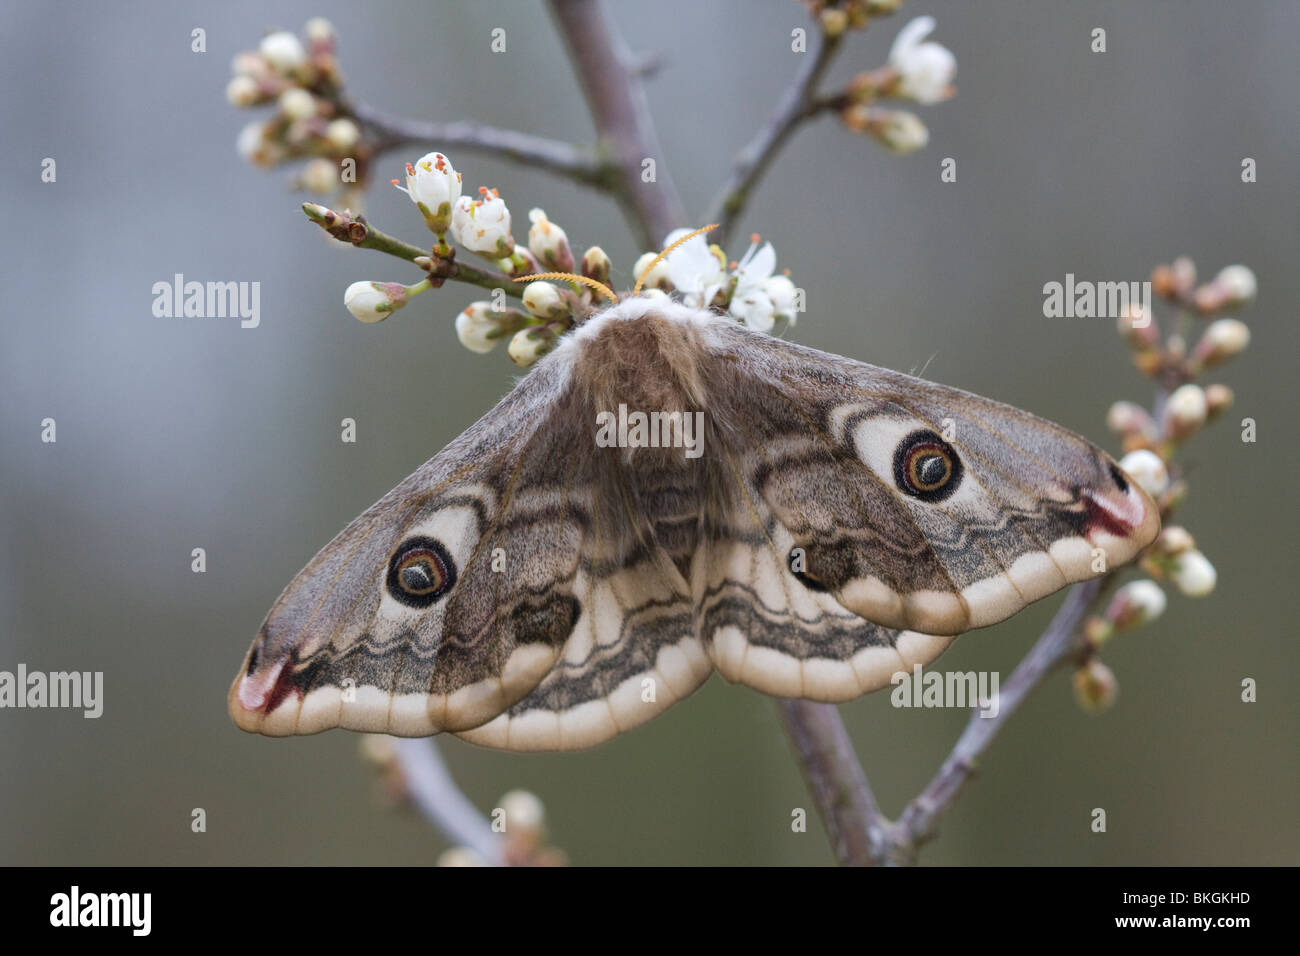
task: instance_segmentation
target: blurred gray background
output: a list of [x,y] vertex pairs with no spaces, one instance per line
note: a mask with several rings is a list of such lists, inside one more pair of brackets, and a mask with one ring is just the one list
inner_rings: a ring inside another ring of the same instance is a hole
[[[432,863],[444,844],[418,817],[381,809],[352,733],[273,741],[240,733],[226,717],[225,692],[260,621],[281,588],[335,532],[477,418],[509,387],[515,370],[500,353],[474,357],[458,346],[451,322],[475,290],[450,283],[379,326],[360,325],[342,308],[342,290],[354,279],[416,280],[395,258],[330,244],[304,219],[284,169],[268,173],[241,162],[233,142],[250,115],[225,104],[230,57],[274,26],[295,30],[316,13],[334,21],[352,94],[405,116],[474,119],[586,143],[593,129],[546,11],[530,3],[6,3],[1,50],[4,317],[0,355],[0,668],[104,670],[106,705],[99,721],[68,711],[0,710],[0,862],[73,864]],[[1215,377],[1237,389],[1238,407],[1191,447],[1192,495],[1181,517],[1220,572],[1217,593],[1199,602],[1174,594],[1160,622],[1107,647],[1122,688],[1115,708],[1095,719],[1079,711],[1064,673],[1053,676],[1009,725],[922,860],[929,863],[1282,864],[1299,862],[1295,596],[1297,185],[1300,8],[1294,2],[906,2],[903,12],[852,38],[831,79],[882,64],[900,26],[926,12],[959,60],[957,99],[918,111],[932,131],[928,149],[900,159],[826,118],[800,132],[764,182],[735,235],[761,231],[810,298],[794,339],[986,394],[1060,422],[1116,450],[1103,421],[1112,400],[1150,398],[1109,320],[1043,318],[1042,284],[1063,278],[1144,279],[1153,265],[1187,253],[1206,276],[1239,261],[1259,275],[1251,350]],[[464,790],[485,810],[508,788],[527,787],[545,800],[555,841],[578,863],[829,863],[821,828],[791,833],[791,808],[811,807],[770,699],[717,680],[643,729],[587,753],[519,757],[445,739],[444,752]],[[734,153],[764,120],[797,65],[788,38],[807,18],[791,1],[616,3],[615,17],[632,46],[666,57],[649,90],[668,164],[693,216],[701,216]],[[842,708],[879,800],[891,816],[927,782],[967,719],[963,712],[894,710],[880,693]],[[639,250],[610,200],[536,171],[449,149],[468,186],[499,186],[520,221],[540,204],[580,248],[600,242],[626,281]],[[193,279],[261,281],[261,328],[243,331],[235,320],[154,318],[151,286],[180,272]],[[955,644],[943,667],[1011,671],[1060,602],[1058,596]],[[387,155],[367,203],[375,224],[422,245],[429,238],[406,198],[386,184],[420,149]],[[508,28],[507,54],[487,53],[492,27]],[[1241,416],[1258,419],[1258,444],[1239,441]],[[1089,52],[1091,27],[1108,29],[1108,53]],[[1241,678],[1259,680],[1259,702],[1239,702]],[[1109,833],[1089,832],[1091,808],[1108,810]],[[357,419],[357,444],[339,442],[341,418]],[[58,444],[39,442],[40,421],[57,419]],[[939,163],[955,156],[959,182],[940,183]],[[1258,160],[1258,183],[1240,182],[1242,157]],[[207,809],[208,833],[190,832],[193,807]],[[193,547],[207,548],[208,572],[190,572]],[[39,181],[45,156],[57,158],[57,184]],[[190,52],[193,27],[207,30],[207,53]]]

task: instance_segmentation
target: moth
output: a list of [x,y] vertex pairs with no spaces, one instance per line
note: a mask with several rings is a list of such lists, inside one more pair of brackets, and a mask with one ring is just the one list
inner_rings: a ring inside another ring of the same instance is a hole
[[699,688],[713,672],[772,695],[841,702],[889,684],[894,673],[930,663],[961,633],[997,623],[1056,590],[1133,559],[1159,532],[1158,508],[1103,450],[1056,425],[996,401],[775,338],[665,297],[634,294],[595,314],[564,337],[498,405],[344,529],[286,588],[268,614],[227,696],[237,726],[267,735],[311,734],[335,727],[408,736],[451,732],[480,745],[518,751],[584,749],[640,725]]

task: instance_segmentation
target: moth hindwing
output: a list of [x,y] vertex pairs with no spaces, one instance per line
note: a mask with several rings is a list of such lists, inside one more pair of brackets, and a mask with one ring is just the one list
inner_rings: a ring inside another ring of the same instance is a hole
[[712,672],[776,695],[840,702],[888,684],[893,674],[932,661],[959,633],[996,623],[1046,595],[1131,560],[1158,533],[1158,509],[1104,452],[1069,431],[1005,404],[749,331],[730,319],[656,298],[626,299],[568,334],[497,406],[342,531],[286,588],[267,616],[229,693],[230,714],[241,728],[272,735],[313,733],[334,727],[411,736],[451,731],[480,744],[517,750],[585,748],[639,725],[698,688]]

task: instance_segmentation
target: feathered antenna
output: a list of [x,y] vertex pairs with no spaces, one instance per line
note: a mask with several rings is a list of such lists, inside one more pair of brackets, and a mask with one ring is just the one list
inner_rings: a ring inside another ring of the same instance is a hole
[[[583,284],[599,292],[611,301],[617,303],[619,298],[608,286],[594,279],[578,274],[562,272],[547,272],[527,275],[513,278],[513,282],[526,282],[544,279],[565,280]],[[713,223],[695,230],[681,237],[660,252],[638,278],[631,294],[634,296],[640,293],[645,277],[663,260],[673,251],[687,241],[697,236],[706,234],[718,227],[718,223]]]
[[645,278],[656,266],[678,247],[687,241],[697,236],[705,234],[718,227],[719,223],[713,223],[695,230],[681,237],[659,253],[637,280],[632,293],[635,297],[639,293]]
[[546,272],[512,278],[514,282],[524,282],[542,279],[552,279],[573,281],[586,285],[598,291],[613,302],[618,303],[618,297],[609,287],[594,279],[577,274],[560,272]]

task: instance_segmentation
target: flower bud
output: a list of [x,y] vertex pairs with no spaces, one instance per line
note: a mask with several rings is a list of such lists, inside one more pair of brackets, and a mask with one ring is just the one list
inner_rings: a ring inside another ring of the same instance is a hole
[[1154,294],[1168,300],[1173,300],[1177,298],[1177,291],[1173,271],[1170,266],[1162,264],[1154,267],[1151,277],[1152,289]]
[[336,36],[336,32],[332,22],[323,17],[314,17],[305,22],[304,33],[310,43],[315,46],[317,45],[332,44]]
[[1164,432],[1166,436],[1177,441],[1185,440],[1195,434],[1205,424],[1208,407],[1204,390],[1198,385],[1190,383],[1181,386],[1172,393],[1166,402],[1164,420]]
[[1179,297],[1185,297],[1191,294],[1196,282],[1196,269],[1192,260],[1187,257],[1178,257],[1171,265],[1173,286]]
[[1200,550],[1193,549],[1183,553],[1176,558],[1170,570],[1170,578],[1183,593],[1190,597],[1203,597],[1212,592],[1217,582],[1217,571]]
[[279,97],[278,106],[281,113],[290,120],[297,121],[309,119],[317,113],[317,104],[314,96],[302,87],[291,86],[284,90]]
[[264,37],[259,46],[259,51],[273,69],[282,74],[289,74],[306,62],[306,52],[297,36],[287,31],[277,31]]
[[530,227],[528,237],[528,245],[531,252],[547,271],[572,273],[574,266],[574,258],[564,230],[550,221],[543,209],[535,208],[529,211]]
[[1073,686],[1077,702],[1085,712],[1095,715],[1104,712],[1113,705],[1118,693],[1118,682],[1110,668],[1096,658],[1092,658],[1085,664],[1076,670],[1073,677]]
[[257,80],[248,75],[239,74],[232,77],[226,88],[226,97],[229,104],[233,106],[242,108],[257,105],[265,101],[268,97]]
[[1129,453],[1122,458],[1119,463],[1120,468],[1154,499],[1166,490],[1169,484],[1169,477],[1167,467],[1161,458],[1153,452],[1145,449],[1141,449]]
[[494,310],[491,301],[475,301],[468,306],[457,316],[455,327],[459,341],[465,348],[480,354],[487,353],[506,337],[521,329],[527,320],[523,313],[515,309]]
[[671,287],[669,276],[669,263],[671,256],[663,258],[650,270],[650,266],[656,257],[658,253],[648,252],[638,258],[633,268],[634,280],[640,282],[643,289]]
[[566,318],[571,314],[571,309],[555,286],[545,281],[536,281],[528,283],[524,290],[522,299],[525,307],[531,315],[544,320],[556,320]]
[[1160,533],[1152,544],[1151,549],[1153,553],[1165,558],[1175,558],[1190,551],[1196,547],[1196,541],[1188,530],[1181,525],[1171,524],[1161,529]]
[[503,812],[507,839],[525,849],[533,849],[541,844],[545,835],[545,810],[542,801],[533,793],[521,789],[508,792],[501,799],[499,805]]
[[514,335],[508,348],[509,357],[515,364],[526,367],[533,364],[553,349],[558,342],[559,330],[550,325],[538,325],[523,329]]
[[1117,327],[1120,334],[1132,348],[1140,350],[1154,349],[1159,343],[1159,331],[1150,308],[1137,303],[1131,303],[1125,311],[1121,313],[1117,320]]
[[359,747],[362,760],[371,765],[378,768],[385,768],[391,766],[396,759],[396,739],[386,734],[368,733],[362,736]]
[[306,163],[299,178],[299,183],[304,190],[319,194],[328,194],[334,191],[339,185],[339,179],[338,170],[334,162],[317,156]]
[[345,153],[356,145],[360,138],[360,131],[356,124],[350,119],[343,117],[331,121],[326,128],[325,137],[330,147],[339,153]]
[[368,281],[353,282],[345,291],[344,303],[349,312],[360,321],[375,324],[406,304],[410,297],[428,289],[430,285],[427,279],[408,287],[403,284]]
[[462,195],[453,207],[451,230],[456,241],[470,251],[495,259],[509,258],[514,251],[515,245],[511,232],[511,216],[505,202],[501,199],[497,190],[480,187],[481,200],[474,200]]
[[245,160],[255,165],[265,167],[273,165],[286,158],[287,150],[282,142],[268,138],[269,127],[262,122],[254,121],[243,128],[237,138],[236,146],[239,153]]
[[1246,324],[1234,318],[1220,318],[1211,323],[1206,329],[1193,352],[1192,359],[1204,368],[1212,367],[1226,361],[1243,351],[1250,342],[1250,330]]
[[905,154],[921,149],[928,144],[928,130],[919,118],[908,112],[882,109],[858,104],[849,107],[841,117],[849,128],[868,133],[893,152]]
[[1134,351],[1133,361],[1136,368],[1144,375],[1154,379],[1161,371],[1164,366],[1164,358],[1158,349]]
[[271,72],[270,65],[264,56],[257,52],[251,51],[241,51],[234,56],[231,63],[231,71],[233,76],[247,76],[257,80],[267,79]]
[[1115,433],[1121,435],[1136,434],[1152,440],[1156,437],[1155,423],[1145,408],[1131,401],[1118,401],[1111,406],[1107,414],[1107,426]]
[[1251,269],[1243,265],[1231,265],[1220,271],[1213,283],[1222,291],[1227,305],[1241,305],[1254,299],[1257,291],[1257,284],[1255,275]]
[[437,235],[444,236],[451,227],[455,205],[461,197],[462,177],[454,168],[446,156],[439,152],[429,152],[414,163],[407,165],[406,191],[421,213],[428,228]]
[[1159,617],[1166,610],[1167,600],[1163,591],[1155,582],[1148,579],[1142,579],[1130,582],[1119,589],[1107,608],[1105,615],[1116,631],[1129,630],[1147,624]]
[[600,246],[592,246],[583,254],[581,265],[581,275],[606,285],[610,284],[612,272],[612,262]]
[[521,277],[535,274],[544,271],[527,247],[516,245],[513,251],[509,257],[496,260],[496,265],[499,271],[510,277]]
[[836,38],[843,34],[849,23],[848,14],[843,10],[831,7],[822,10],[819,18],[822,30],[827,38]]
[[1205,387],[1205,392],[1207,407],[1207,422],[1214,420],[1217,416],[1231,407],[1235,399],[1232,389],[1222,384],[1212,384]]

